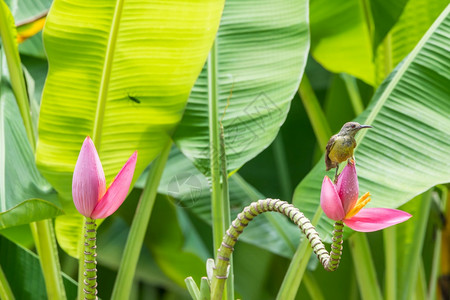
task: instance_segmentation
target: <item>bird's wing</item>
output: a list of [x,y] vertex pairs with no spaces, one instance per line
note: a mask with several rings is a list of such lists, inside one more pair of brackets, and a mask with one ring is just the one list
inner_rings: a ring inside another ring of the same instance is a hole
[[326,171],[330,170],[332,168],[337,167],[333,163],[329,157],[329,153],[331,152],[333,148],[335,143],[336,135],[333,135],[329,140],[326,146],[326,152],[325,159],[326,167]]

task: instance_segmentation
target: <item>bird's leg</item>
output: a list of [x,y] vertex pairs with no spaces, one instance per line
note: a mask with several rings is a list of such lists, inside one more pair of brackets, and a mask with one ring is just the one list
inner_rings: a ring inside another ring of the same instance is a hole
[[355,164],[355,159],[353,155],[352,157],[351,157],[348,159],[348,163]]
[[334,182],[336,185],[338,178],[338,176],[339,164],[337,164],[335,173]]

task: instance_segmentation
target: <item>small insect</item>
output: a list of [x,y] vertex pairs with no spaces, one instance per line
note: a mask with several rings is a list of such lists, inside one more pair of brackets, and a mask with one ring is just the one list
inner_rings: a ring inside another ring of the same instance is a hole
[[139,104],[141,103],[141,101],[135,97],[128,95],[128,98],[132,101]]

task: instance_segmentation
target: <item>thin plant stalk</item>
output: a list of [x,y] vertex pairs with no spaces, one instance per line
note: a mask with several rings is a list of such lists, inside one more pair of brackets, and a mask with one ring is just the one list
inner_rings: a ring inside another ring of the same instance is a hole
[[394,66],[393,65],[392,37],[392,34],[389,32],[386,36],[383,42],[384,52],[384,74],[383,79],[387,77],[391,72]]
[[[444,233],[442,229],[438,227],[436,231],[435,238],[433,253],[433,257],[431,267],[431,273],[429,282],[428,287],[428,294],[427,299],[434,299],[436,292],[436,288],[438,283],[438,279],[441,263],[444,264],[441,260],[441,255],[448,255],[449,251],[441,253],[441,248],[443,244],[442,242]],[[441,190],[440,208],[441,212],[445,212],[447,206],[448,190],[445,186],[441,185],[436,187]],[[449,220],[449,218],[446,219]]]
[[364,109],[364,105],[361,98],[358,86],[357,85],[356,78],[350,75],[343,73],[342,72],[341,77],[345,84],[347,91],[349,95],[353,110],[356,116],[360,115],[362,113]]
[[[33,153],[36,151],[36,141],[35,132],[30,112],[29,100],[17,45],[15,38],[15,28],[13,18],[5,2],[0,2],[0,34],[1,36],[9,71],[12,89],[16,99],[28,139]],[[35,242],[41,265],[45,282],[47,293],[49,299],[66,299],[65,289],[63,284],[53,225],[52,220],[44,220],[36,222],[30,224],[31,231]]]
[[286,156],[286,153],[282,136],[280,131],[272,145],[276,167],[277,172],[283,200],[284,199],[291,199],[292,188],[291,181],[288,164]]
[[218,114],[218,88],[217,51],[216,41],[214,42],[207,61],[208,71],[208,93],[209,129],[210,151],[211,192],[213,229],[214,254],[216,253],[221,243],[222,237],[226,229],[225,225],[225,217],[222,196],[222,190],[220,180],[221,176],[220,165],[219,123]]
[[420,263],[419,270],[417,276],[417,283],[415,286],[415,292],[414,294],[415,300],[426,300],[427,298],[427,289],[425,269],[424,264],[422,259],[421,258]]
[[415,293],[417,281],[417,275],[419,271],[422,251],[426,233],[426,230],[432,202],[432,188],[421,195],[419,211],[415,214],[414,231],[413,240],[410,242],[415,246],[411,248],[411,252],[408,254],[411,259],[407,262],[404,270],[401,275],[402,277],[402,281],[405,285],[401,291],[401,299],[411,299]]
[[62,279],[61,272],[54,229],[52,220],[46,220],[35,222],[30,224],[30,228],[32,229],[33,237],[38,234],[38,244],[37,249],[46,285],[48,299],[66,299],[66,294]]
[[350,247],[354,264],[356,276],[361,296],[363,300],[381,300],[383,299],[379,284],[377,279],[375,267],[372,258],[369,245],[367,239],[366,235],[363,233],[354,233],[349,239]]
[[307,291],[311,298],[311,299],[318,300],[325,300],[325,298],[320,287],[318,283],[311,272],[310,273],[309,271],[304,274],[303,278],[303,282]]
[[[222,198],[224,218],[224,224],[227,229],[230,225],[231,221],[229,192],[228,183],[228,176],[227,167],[226,152],[225,143],[224,130],[222,120],[220,122],[220,146],[221,168],[222,190]],[[226,290],[227,300],[234,300],[234,283],[233,262],[233,258],[231,254],[230,259],[230,268],[228,277],[228,281],[226,285]]]
[[396,259],[397,251],[397,232],[396,227],[391,227],[384,230],[383,231],[384,244],[385,264],[385,291],[384,296],[386,300],[395,300],[397,293],[397,257]]
[[[213,235],[214,253],[217,253],[227,226],[230,222],[229,201],[227,185],[227,174],[225,165],[221,167],[221,163],[226,164],[226,158],[225,153],[221,151],[220,144],[222,144],[224,149],[224,140],[220,141],[220,131],[218,113],[218,105],[219,99],[218,92],[218,78],[217,43],[214,42],[207,61],[208,71],[208,110],[210,150],[209,152],[211,179],[211,203],[213,226]],[[230,267],[230,279],[227,283],[227,291],[225,294],[225,299],[233,299],[234,289],[232,267]],[[223,185],[221,184],[221,177]]]
[[309,118],[318,142],[320,149],[325,149],[328,141],[332,134],[326,118],[320,106],[320,104],[315,94],[307,76],[304,74],[298,90],[301,99]]
[[150,218],[160,180],[170,152],[172,142],[170,140],[163,149],[161,153],[152,164],[150,170],[145,187],[136,210],[122,257],[112,294],[111,299],[115,300],[128,299],[129,297],[136,268],[139,257]]
[[2,43],[9,71],[12,89],[18,105],[26,131],[27,136],[34,153],[36,146],[36,139],[34,134],[33,125],[30,112],[29,100],[19,54],[16,39],[15,41],[16,31],[13,18],[5,2],[1,0],[0,5],[0,35],[2,39]]
[[3,299],[14,300],[15,298],[12,292],[12,291],[1,266],[0,267],[0,299]]

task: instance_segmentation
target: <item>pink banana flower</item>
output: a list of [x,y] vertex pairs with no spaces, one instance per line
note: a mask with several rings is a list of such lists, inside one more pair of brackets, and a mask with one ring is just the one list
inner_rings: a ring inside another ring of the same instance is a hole
[[134,152],[119,172],[107,189],[106,187],[104,172],[97,152],[95,146],[90,137],[86,137],[81,149],[75,168],[73,176],[72,189],[72,193],[75,206],[80,213],[86,217],[94,219],[102,219],[108,217],[118,209],[125,199],[129,190],[135,168],[137,157],[137,151]]
[[359,190],[356,170],[354,162],[349,162],[339,176],[336,184],[333,183],[328,176],[325,176],[322,185],[320,203],[323,210],[327,217],[333,220],[338,221],[342,220],[346,225],[356,231],[365,232],[370,232],[380,230],[385,228],[408,220],[411,216],[410,214],[400,210],[383,208],[369,208],[361,209],[371,200],[369,192],[358,199]]

